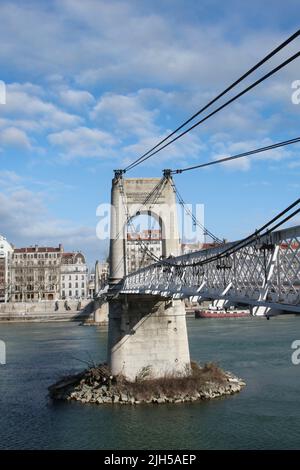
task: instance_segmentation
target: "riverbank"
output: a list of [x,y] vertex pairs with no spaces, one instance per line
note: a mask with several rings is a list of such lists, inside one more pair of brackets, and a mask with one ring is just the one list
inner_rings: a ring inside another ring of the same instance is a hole
[[143,371],[135,382],[129,382],[124,377],[112,377],[106,365],[101,365],[87,369],[78,375],[64,377],[49,388],[50,397],[55,400],[76,401],[83,403],[106,404],[123,404],[136,405],[144,403],[151,404],[192,402],[211,399],[240,392],[245,385],[244,381],[229,372],[225,372],[212,362],[201,367],[193,362],[191,366],[191,374],[179,377],[169,376],[157,379],[147,378],[147,370]]
[[108,324],[108,308],[107,303],[95,300],[88,299],[80,301],[74,300],[65,300],[30,302],[16,302],[0,303],[0,323],[17,322],[74,322],[80,322],[87,325],[104,325]]

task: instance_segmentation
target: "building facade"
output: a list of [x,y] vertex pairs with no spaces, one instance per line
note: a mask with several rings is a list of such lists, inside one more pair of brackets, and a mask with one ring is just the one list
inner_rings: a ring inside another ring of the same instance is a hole
[[204,250],[216,247],[218,244],[214,242],[210,243],[194,242],[196,243],[182,243],[181,246],[181,254],[183,255],[202,250]]
[[95,267],[95,294],[96,294],[101,290],[108,284],[109,274],[109,263],[106,261],[97,261]]
[[61,261],[60,278],[60,295],[61,299],[83,299],[87,298],[88,294],[88,269],[86,263],[85,258],[83,254],[79,252],[73,253],[63,253]]
[[93,299],[95,295],[95,272],[91,272],[89,275],[88,280],[88,298]]
[[11,263],[11,259],[13,251],[13,247],[4,237],[0,235],[0,302],[7,302],[10,297],[10,285],[11,287],[10,271],[9,267]]
[[[15,248],[11,253],[8,264],[8,272],[7,277],[9,286],[7,296],[11,301],[18,302],[33,302],[43,300],[76,299],[85,299],[87,295],[88,271],[84,256],[81,252],[69,253],[65,253],[61,244],[57,247],[40,247],[37,245],[33,247]],[[0,260],[0,279],[2,279],[1,270],[3,264]]]
[[154,262],[155,257],[159,259],[162,255],[162,241],[161,230],[156,229],[154,230],[144,230],[139,233],[127,233],[126,254],[126,270],[127,274],[149,265]]
[[55,247],[40,247],[37,244],[33,247],[19,248],[15,248],[13,252],[10,266],[11,286],[11,301],[22,301],[57,300],[60,296],[60,268],[63,251],[62,245]]

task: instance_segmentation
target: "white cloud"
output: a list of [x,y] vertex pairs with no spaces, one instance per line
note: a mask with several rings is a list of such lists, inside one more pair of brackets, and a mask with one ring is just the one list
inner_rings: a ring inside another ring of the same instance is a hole
[[31,144],[30,140],[25,132],[15,127],[9,127],[0,131],[0,146],[8,147],[23,148],[27,150],[31,150]]
[[[61,241],[67,250],[82,250],[88,257],[89,262],[94,262],[94,260],[104,255],[106,248],[105,243],[101,242],[96,237],[95,227],[84,226],[80,226],[66,219],[61,219],[51,216],[44,203],[44,193],[35,193],[27,189],[23,186],[12,188],[15,184],[20,182],[20,177],[14,173],[6,172],[5,176],[11,184],[10,191],[0,192],[0,209],[1,231],[15,246],[27,246],[37,244],[41,244],[58,245]],[[0,174],[0,182],[4,175]]]
[[125,95],[109,93],[102,96],[94,108],[91,116],[103,123],[107,123],[126,135],[135,136],[143,136],[151,134],[158,131],[158,129],[154,122],[157,111],[146,109],[141,101],[138,93],[135,94]]
[[[268,137],[259,141],[257,140],[232,142],[223,140],[214,142],[212,147],[214,152],[211,159],[213,160],[217,160],[259,148],[271,145],[274,143]],[[234,160],[222,163],[220,163],[225,169],[246,171],[250,169],[252,163],[263,160],[277,161],[290,158],[294,154],[287,148],[283,147],[275,149]]]
[[90,157],[102,157],[111,155],[112,151],[111,147],[116,144],[116,140],[112,135],[107,132],[95,129],[91,129],[86,127],[81,127],[71,130],[65,130],[60,132],[49,134],[48,139],[51,145],[60,147],[62,151],[62,155],[68,158],[81,157],[85,158]]
[[19,120],[26,120],[38,122],[39,127],[54,129],[62,126],[67,127],[71,127],[77,125],[81,122],[81,117],[65,112],[49,101],[40,97],[42,93],[40,87],[36,88],[34,85],[28,84],[19,84],[15,83],[7,85],[7,99],[6,104],[3,108],[3,116],[9,119],[15,118]]
[[60,96],[62,103],[70,107],[75,108],[80,108],[85,106],[94,102],[94,98],[92,94],[87,91],[81,90],[64,89],[60,91]]

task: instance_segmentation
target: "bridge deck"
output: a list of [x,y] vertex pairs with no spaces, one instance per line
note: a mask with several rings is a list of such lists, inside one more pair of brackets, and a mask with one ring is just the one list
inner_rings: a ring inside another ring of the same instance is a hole
[[[262,313],[269,309],[278,309],[286,311],[300,312],[300,226],[295,226],[260,237],[259,243],[254,240],[248,246],[242,247],[225,258],[217,259],[207,262],[206,260],[221,253],[228,248],[233,247],[237,242],[229,243],[212,249],[199,251],[180,256],[166,261],[171,262],[172,267],[159,262],[130,274],[124,278],[123,286],[119,289],[121,293],[127,293],[157,295],[176,298],[191,298],[195,301],[200,301],[204,299],[218,299],[227,303],[241,303],[264,309]],[[194,263],[201,263],[193,266],[186,266]],[[206,264],[201,264],[204,260]]]

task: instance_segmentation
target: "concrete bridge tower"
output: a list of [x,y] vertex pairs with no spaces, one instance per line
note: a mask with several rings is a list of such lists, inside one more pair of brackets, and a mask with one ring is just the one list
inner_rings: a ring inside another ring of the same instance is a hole
[[111,219],[110,262],[110,289],[109,312],[108,361],[113,375],[123,374],[126,378],[133,380],[140,375],[155,377],[160,377],[169,374],[179,375],[188,373],[190,369],[190,361],[185,312],[183,301],[151,295],[129,294],[119,294],[113,295],[126,273],[126,248],[128,220],[142,214],[149,214],[158,221],[162,234],[162,251],[163,257],[180,255],[180,248],[175,194],[173,190],[171,177],[167,172],[162,180],[158,178],[123,178],[122,172],[116,171],[112,184],[111,200],[112,204]]

